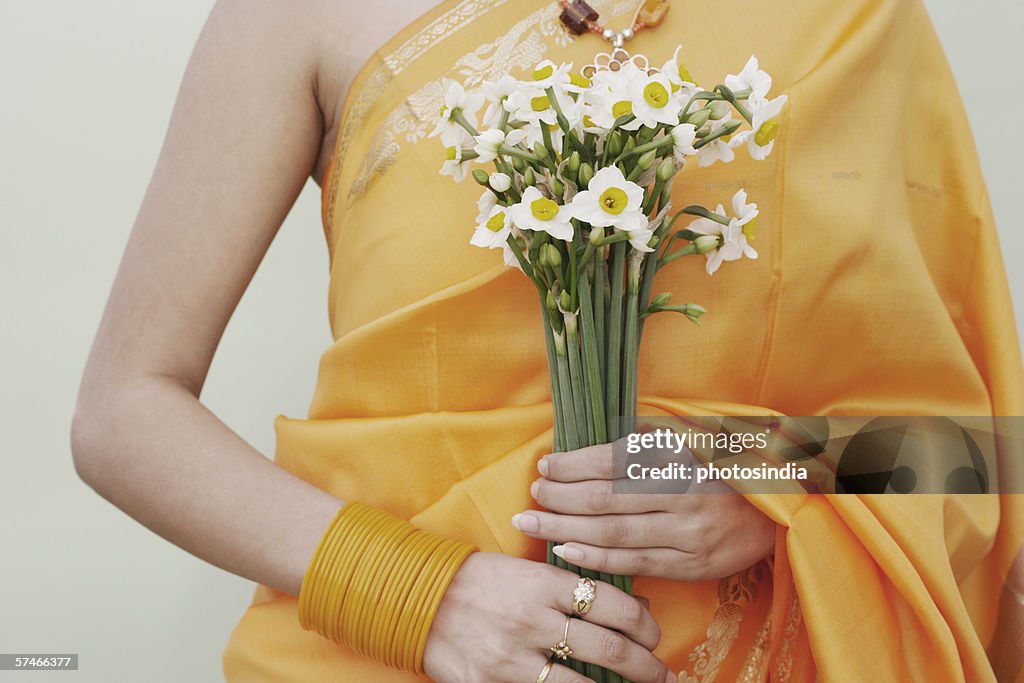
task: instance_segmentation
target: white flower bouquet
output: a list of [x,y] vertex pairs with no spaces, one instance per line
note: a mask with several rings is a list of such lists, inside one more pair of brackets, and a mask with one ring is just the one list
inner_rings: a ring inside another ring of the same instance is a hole
[[[680,48],[660,70],[650,68],[647,58],[618,49],[576,72],[571,65],[542,61],[526,81],[506,76],[471,93],[452,82],[432,136],[439,136],[447,151],[441,173],[462,182],[475,164],[493,164],[494,171],[472,170],[472,177],[484,188],[472,245],[503,250],[505,263],[520,270],[535,284],[542,309],[554,410],[554,450],[561,451],[614,441],[635,429],[639,349],[645,318],[660,312],[678,312],[696,324],[707,311],[697,304],[672,305],[670,292],[650,296],[658,270],[687,255],[704,255],[709,276],[725,262],[758,257],[751,245],[758,208],[741,188],[732,198],[730,212],[693,205],[671,214],[670,196],[675,176],[691,156],[702,166],[734,160],[735,149],[745,145],[754,159],[763,160],[771,151],[779,131],[778,117],[787,97],[768,98],[772,82],[753,56],[742,70],[711,90],[698,87],[679,59]],[[547,561],[631,592],[631,577],[605,576],[574,567],[550,553]],[[598,681],[621,681],[616,675],[579,664],[576,668]],[[682,216],[693,217],[685,228],[674,228]],[[477,116],[486,103],[481,129]]]

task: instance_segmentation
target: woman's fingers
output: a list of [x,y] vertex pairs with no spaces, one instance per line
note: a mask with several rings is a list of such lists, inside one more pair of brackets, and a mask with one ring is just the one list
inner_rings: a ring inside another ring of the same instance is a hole
[[[661,634],[660,628],[649,611],[636,599],[608,583],[597,581],[596,586],[596,594],[592,600],[590,610],[579,618],[604,627],[618,631],[652,652],[660,641]],[[578,576],[568,571],[552,567],[553,580],[547,583],[545,601],[551,608],[565,615],[573,614],[574,592],[580,580]]]
[[[573,617],[569,622],[569,628],[565,642],[571,649],[573,659],[598,665],[615,672],[635,683],[665,683],[670,672],[667,666],[647,649],[619,632]],[[542,619],[536,631],[538,639],[537,646],[545,649],[560,644],[564,635],[567,616],[551,609]]]
[[572,542],[609,547],[632,548],[666,547],[671,546],[674,538],[685,537],[687,525],[670,513],[655,512],[640,514],[614,514],[595,516],[581,516],[558,514],[540,511],[528,511],[515,516],[512,521],[515,527],[529,536],[563,543]]
[[636,549],[628,548],[610,548],[584,544],[574,542],[555,547],[554,551],[556,555],[580,567],[600,572],[621,575],[632,575],[653,576],[683,580],[697,580],[697,575],[687,579],[695,569],[692,562],[692,554],[672,548],[656,547]]
[[613,444],[602,444],[562,453],[555,453],[547,455],[538,462],[538,471],[547,479],[563,482],[574,482],[594,479],[599,480],[611,480],[613,476]]
[[[573,483],[557,482],[542,478],[535,481],[531,487],[531,495],[541,505],[547,509],[565,514],[619,514],[673,510],[686,500],[677,494],[631,493],[614,490],[612,481],[592,480]],[[632,484],[632,490],[644,490]]]
[[546,667],[550,667],[543,683],[593,683],[590,679],[576,672],[555,660],[545,660],[542,656],[528,658],[529,663],[524,669],[521,675],[517,676],[516,680],[525,683],[532,683],[539,680]]

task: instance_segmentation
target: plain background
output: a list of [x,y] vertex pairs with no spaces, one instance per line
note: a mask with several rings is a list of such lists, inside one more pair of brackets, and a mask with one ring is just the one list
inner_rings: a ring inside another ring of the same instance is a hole
[[[0,681],[220,681],[220,653],[251,595],[252,583],[206,564],[162,540],[92,492],[74,475],[67,434],[80,374],[132,222],[157,157],[182,73],[213,0],[138,3],[120,0],[1,2],[0,13],[0,422],[3,452],[0,484],[0,652],[81,653],[79,673],[0,673]],[[326,312],[327,256],[319,222],[319,190],[311,182],[286,222],[228,328],[202,396],[205,403],[264,454],[272,454],[274,415],[304,416],[311,398],[319,356],[329,343]],[[996,212],[1019,319],[1024,318],[1024,207],[1018,186],[1024,147],[1019,118],[1024,106],[1024,4],[1019,0],[985,0],[984,5],[956,0],[927,0],[968,108]]]

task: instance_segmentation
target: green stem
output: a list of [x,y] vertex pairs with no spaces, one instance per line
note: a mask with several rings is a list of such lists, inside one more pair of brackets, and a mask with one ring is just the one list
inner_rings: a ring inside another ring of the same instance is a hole
[[639,312],[640,278],[643,261],[642,255],[638,252],[631,255],[628,272],[623,355],[622,413],[625,420],[624,430],[627,434],[635,429],[635,422],[638,386],[639,326]]
[[619,429],[620,407],[620,379],[622,340],[623,275],[626,244],[619,243],[612,246],[612,263],[610,274],[611,299],[607,324],[608,335],[607,356],[606,413],[609,439],[615,442],[620,436]]
[[553,417],[553,447],[555,452],[561,452],[566,450],[564,434],[565,430],[557,370],[557,360],[553,332],[550,319],[545,304],[545,293],[539,289],[539,295],[545,336],[550,378],[552,393]]
[[587,405],[591,412],[591,421],[594,427],[594,444],[602,444],[607,442],[606,418],[602,393],[601,375],[594,309],[591,295],[592,291],[588,276],[585,271],[581,276],[579,291],[580,295],[580,305],[581,339],[583,367],[588,400]]
[[579,434],[581,446],[594,444],[594,426],[588,403],[588,396],[585,389],[583,371],[580,353],[578,327],[578,319],[576,313],[564,313],[568,362],[573,399],[573,403],[577,427],[586,429],[586,437],[583,433]]
[[[606,262],[602,255],[594,261],[593,295],[592,300],[595,322],[595,336],[597,345],[599,365],[599,375],[600,387],[604,388],[607,376],[606,371],[607,366],[606,347],[606,316],[605,285],[607,277]],[[604,420],[606,426],[605,431],[607,436],[607,420],[605,415]]]
[[582,446],[576,426],[582,423],[575,420],[576,412],[573,400],[572,386],[570,375],[565,333],[553,331],[552,335],[555,347],[558,381],[558,389],[561,396],[561,409],[563,417],[565,449],[570,450],[576,450]]

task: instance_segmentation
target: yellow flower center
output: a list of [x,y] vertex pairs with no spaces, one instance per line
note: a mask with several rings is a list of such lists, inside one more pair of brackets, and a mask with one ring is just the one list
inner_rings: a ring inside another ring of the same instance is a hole
[[678,73],[680,80],[684,82],[693,83],[693,78],[684,63],[680,62],[678,66]]
[[541,81],[545,79],[550,77],[553,73],[553,67],[550,65],[545,66],[545,67],[535,70],[533,74],[533,81]]
[[588,115],[584,115],[583,120],[583,126],[590,128],[597,127],[595,123],[592,118]]
[[556,122],[552,124],[548,124],[548,129],[553,132],[559,130],[559,126]]
[[572,85],[583,88],[589,88],[591,85],[591,81],[578,72],[571,72],[569,75],[570,81]]
[[655,108],[663,108],[669,103],[669,91],[660,83],[656,82],[652,82],[645,87],[644,92],[644,97],[648,104]]
[[554,201],[548,198],[542,197],[531,202],[531,210],[534,217],[542,221],[548,221],[554,218],[559,212],[559,205]]
[[440,108],[439,115],[442,117],[446,117],[447,107],[446,105],[442,105]]
[[671,87],[671,91],[674,93],[679,91],[680,89],[681,91],[681,86],[674,83],[670,83]]
[[486,227],[493,232],[498,232],[504,228],[505,222],[505,212],[499,212],[489,218],[486,224]]
[[745,224],[742,228],[742,232],[749,242],[755,240],[755,231],[757,219],[755,218]]
[[550,99],[546,96],[533,97],[530,102],[532,110],[536,112],[546,111],[550,106]]
[[453,161],[457,159],[458,154],[458,150],[456,146],[451,146],[446,149],[446,159],[449,161]]
[[599,199],[599,203],[602,209],[607,213],[615,215],[621,214],[626,208],[628,204],[628,196],[622,189],[615,187],[610,187],[601,194]]
[[632,113],[632,102],[628,100],[623,100],[613,105],[612,110],[613,115],[616,119]]
[[780,126],[776,119],[772,119],[761,126],[755,135],[755,142],[758,146],[765,147],[776,139],[779,132]]

